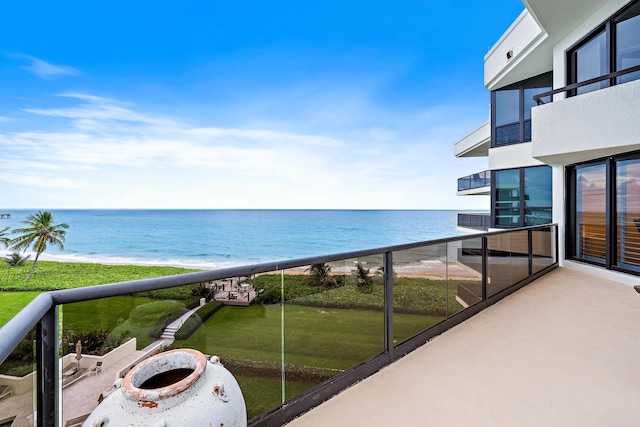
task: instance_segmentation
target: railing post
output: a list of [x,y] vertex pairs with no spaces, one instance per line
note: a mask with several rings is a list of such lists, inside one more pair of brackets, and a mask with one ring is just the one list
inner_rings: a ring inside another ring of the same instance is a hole
[[529,229],[528,231],[527,229],[528,235],[528,277],[532,277],[533,275],[533,230]]
[[394,362],[394,345],[393,338],[394,334],[393,327],[393,259],[392,252],[384,252],[383,262],[384,260],[384,293],[385,323],[385,349],[388,359],[388,363]]
[[36,342],[37,382],[36,386],[37,390],[37,427],[56,427],[58,424],[59,406],[58,383],[58,314],[57,305],[50,308],[37,325]]
[[487,298],[487,292],[488,270],[488,237],[482,237],[482,300],[486,302]]

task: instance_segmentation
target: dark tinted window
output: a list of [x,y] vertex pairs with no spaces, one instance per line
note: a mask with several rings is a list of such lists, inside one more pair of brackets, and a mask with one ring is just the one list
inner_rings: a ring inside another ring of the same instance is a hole
[[[635,66],[640,65],[640,3],[639,3],[621,16],[616,25],[616,70],[622,70]],[[635,72],[618,77],[617,83],[622,83],[634,80],[640,78],[640,72]]]
[[[605,31],[601,33],[581,47],[576,50],[576,74],[577,82],[582,82],[608,73],[607,48]],[[608,86],[608,81],[603,81],[578,88],[577,93],[581,94],[601,89]]]

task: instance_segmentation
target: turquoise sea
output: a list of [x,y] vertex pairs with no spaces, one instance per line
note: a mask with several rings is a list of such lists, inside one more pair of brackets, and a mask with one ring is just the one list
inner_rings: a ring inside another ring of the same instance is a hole
[[[464,233],[456,229],[457,211],[443,210],[52,210],[57,223],[63,222],[69,224],[64,251],[51,247],[41,256],[44,260],[153,265],[169,265],[209,269],[356,250],[456,236]],[[21,222],[35,210],[1,210],[11,214],[11,219],[0,219],[0,227],[22,227]]]

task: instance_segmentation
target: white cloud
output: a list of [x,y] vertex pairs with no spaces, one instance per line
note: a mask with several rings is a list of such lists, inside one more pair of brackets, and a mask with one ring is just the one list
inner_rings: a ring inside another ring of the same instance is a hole
[[71,93],[69,94],[61,94],[57,96],[82,100],[86,102],[82,106],[73,108],[53,108],[47,109],[27,108],[22,110],[33,114],[74,119],[79,127],[87,128],[90,124],[97,125],[102,121],[106,122],[117,121],[163,126],[172,125],[176,124],[172,119],[140,113],[127,107],[127,104],[106,98],[82,94]]
[[[230,128],[194,126],[181,119],[161,116],[143,111],[133,105],[92,95],[74,93],[61,96],[78,100],[78,105],[64,108],[31,108],[23,110],[35,115],[57,118],[56,131],[26,131],[0,134],[0,187],[3,182],[32,193],[40,187],[50,206],[68,207],[205,208],[430,208],[453,207],[457,174],[449,165],[456,161],[451,154],[452,136],[459,128],[449,129],[443,123],[436,134],[425,136],[422,128],[403,129],[386,126],[366,127],[340,136],[311,132],[291,132],[283,125],[277,130],[266,128]],[[428,120],[440,122],[446,111],[427,114]],[[408,122],[417,123],[414,117],[404,117]]]
[[80,71],[73,67],[62,65],[56,65],[26,54],[10,54],[11,57],[28,60],[29,64],[21,67],[42,78],[47,79],[57,76],[66,75],[74,76],[80,74]]

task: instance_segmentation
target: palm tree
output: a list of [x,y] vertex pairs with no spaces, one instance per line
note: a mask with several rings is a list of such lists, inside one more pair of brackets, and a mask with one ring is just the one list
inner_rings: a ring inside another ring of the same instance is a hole
[[0,229],[0,245],[2,245],[5,247],[7,247],[10,242],[10,240],[7,236],[8,233],[7,232],[9,229],[9,227],[4,227],[6,228]]
[[63,251],[66,232],[63,230],[69,227],[66,223],[54,224],[54,218],[50,211],[40,211],[28,217],[23,223],[29,227],[14,229],[12,233],[21,235],[11,240],[11,249],[17,251],[21,250],[25,251],[32,245],[36,255],[30,271],[25,280],[29,280],[34,272],[40,254],[46,250],[48,244],[57,246]]
[[371,292],[373,289],[373,279],[369,274],[371,269],[366,269],[359,261],[356,265],[356,269],[352,271],[356,277],[357,288],[364,292]]
[[330,276],[331,268],[328,264],[324,263],[314,264],[305,270],[310,273],[310,276],[307,280],[307,284],[314,286],[322,286],[326,287],[335,286],[337,282],[334,278]]
[[26,261],[30,258],[30,255],[24,256],[17,252],[13,252],[13,253],[5,257],[3,260],[10,265],[15,267],[19,266],[23,266]]

